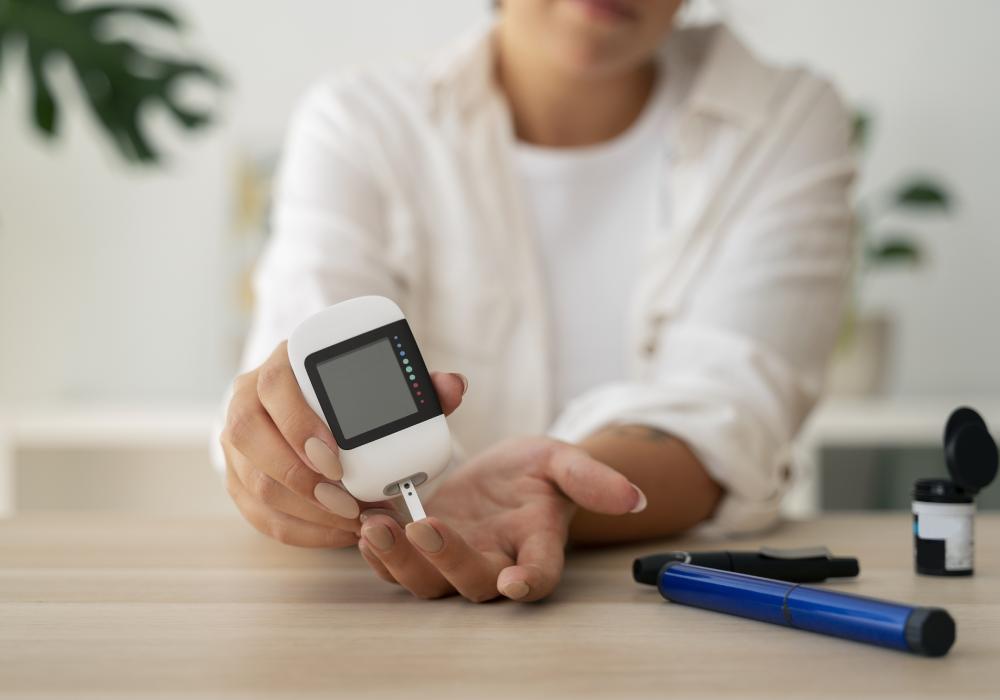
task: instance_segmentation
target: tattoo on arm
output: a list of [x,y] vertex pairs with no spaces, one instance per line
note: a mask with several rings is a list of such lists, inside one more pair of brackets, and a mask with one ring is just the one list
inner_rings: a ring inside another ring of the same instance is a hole
[[614,435],[625,438],[641,439],[651,442],[663,442],[675,439],[671,434],[653,427],[641,425],[619,425],[609,429]]

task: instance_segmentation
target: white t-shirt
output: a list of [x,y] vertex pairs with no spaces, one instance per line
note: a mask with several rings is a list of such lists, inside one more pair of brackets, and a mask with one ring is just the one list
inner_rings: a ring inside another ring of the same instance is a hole
[[626,131],[608,142],[581,148],[547,148],[521,142],[515,145],[514,166],[525,196],[529,218],[534,224],[545,271],[553,333],[554,410],[561,411],[572,399],[597,386],[626,378],[626,315],[646,238],[662,234],[662,222],[671,220],[663,187],[669,162],[668,122],[677,100],[676,84],[660,75],[640,116]]

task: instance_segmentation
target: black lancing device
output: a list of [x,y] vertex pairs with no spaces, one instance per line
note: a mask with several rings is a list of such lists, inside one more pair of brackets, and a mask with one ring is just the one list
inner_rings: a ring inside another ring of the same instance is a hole
[[799,583],[820,582],[829,578],[858,576],[859,566],[856,558],[833,557],[826,547],[784,549],[764,547],[757,551],[715,551],[689,552],[677,551],[650,555],[635,559],[633,563],[633,578],[637,582],[656,586],[659,573],[663,566],[670,562],[681,562],[716,569]]

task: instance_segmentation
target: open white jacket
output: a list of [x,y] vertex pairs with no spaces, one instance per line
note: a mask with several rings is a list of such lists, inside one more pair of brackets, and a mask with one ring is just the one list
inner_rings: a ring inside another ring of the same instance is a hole
[[449,423],[465,455],[512,434],[547,433],[573,442],[608,424],[636,423],[657,427],[685,440],[727,492],[710,525],[728,532],[761,528],[772,522],[789,479],[789,444],[820,394],[826,361],[837,334],[852,248],[848,187],[853,174],[846,111],[829,85],[805,71],[768,66],[756,58],[723,26],[676,30],[665,45],[664,59],[693,81],[667,138],[672,159],[662,188],[671,203],[661,234],[648,241],[627,316],[630,374],[576,398],[561,415],[552,415],[550,327],[538,250],[511,167],[513,135],[506,104],[492,81],[492,35],[480,31],[426,63],[395,70],[354,70],[324,81],[303,100],[291,127],[275,194],[274,233],[255,274],[256,308],[244,360],[245,369],[260,364],[302,319],[332,303],[361,294],[381,294],[397,300],[407,315],[430,368],[465,372],[471,388]]

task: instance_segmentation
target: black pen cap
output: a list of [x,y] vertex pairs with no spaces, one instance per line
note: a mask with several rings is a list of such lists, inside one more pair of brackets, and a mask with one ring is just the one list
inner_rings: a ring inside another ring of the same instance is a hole
[[[633,563],[633,577],[636,582],[654,586],[658,584],[659,572],[666,563],[675,561],[687,563],[691,563],[691,556],[688,552],[678,551],[649,555],[635,559]],[[697,565],[724,570],[732,570],[732,560],[728,552],[698,552]]]
[[955,641],[956,631],[955,622],[948,612],[940,608],[930,608],[922,607],[914,609],[907,620],[904,632],[906,643],[911,650],[917,653],[933,657],[942,656],[948,652]]
[[834,578],[841,577],[856,577],[859,573],[859,566],[857,558],[839,557],[832,557],[829,561],[830,572],[828,576]]
[[668,562],[675,561],[685,561],[686,555],[684,552],[671,552],[669,553],[657,554],[636,558],[633,563],[632,570],[634,581],[639,583],[656,586],[660,569]]

